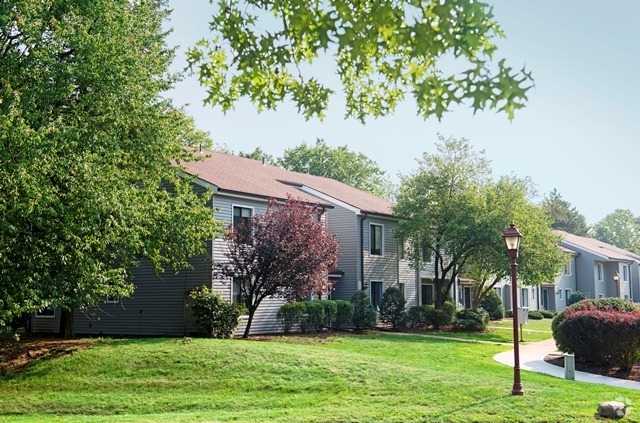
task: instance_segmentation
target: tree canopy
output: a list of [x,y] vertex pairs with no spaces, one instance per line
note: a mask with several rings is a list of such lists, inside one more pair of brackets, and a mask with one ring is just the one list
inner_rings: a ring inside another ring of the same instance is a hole
[[490,162],[484,157],[484,151],[476,152],[466,139],[445,138],[440,136],[437,145],[437,154],[424,154],[417,171],[402,179],[398,201],[394,211],[403,220],[399,223],[396,236],[410,242],[410,255],[419,266],[424,266],[423,251],[428,251],[434,265],[435,277],[434,281],[436,307],[442,307],[457,277],[464,274],[474,277],[478,295],[474,303],[510,270],[502,233],[513,220],[523,232],[522,257],[519,261],[521,274],[525,283],[536,284],[553,279],[562,264],[563,257],[558,249],[559,239],[552,235],[549,221],[540,208],[530,202],[532,184],[526,179],[503,177],[496,183],[491,177]]
[[617,209],[605,217],[593,226],[593,237],[601,241],[635,253],[640,254],[640,218],[633,215],[630,210]]
[[505,112],[511,120],[515,111],[525,104],[527,90],[533,85],[532,76],[523,69],[517,72],[503,59],[497,59],[495,39],[505,36],[493,15],[491,5],[481,1],[459,0],[439,0],[368,2],[357,0],[337,0],[330,2],[299,0],[265,1],[260,0],[217,0],[211,23],[211,36],[188,50],[188,63],[208,92],[205,102],[229,111],[241,97],[248,98],[259,110],[274,109],[285,100],[291,100],[306,118],[316,117],[323,118],[334,90],[325,70],[313,67],[329,57],[333,60],[345,100],[345,117],[354,118],[364,123],[367,116],[379,117],[392,113],[400,102],[409,96],[415,100],[418,114],[425,119],[434,116],[439,118],[455,104],[467,104],[475,111],[488,108]]
[[8,0],[0,2],[0,237],[0,327],[14,315],[50,307],[63,308],[62,331],[72,334],[72,310],[98,304],[106,298],[127,296],[134,290],[126,270],[145,257],[160,271],[166,265],[185,267],[190,256],[203,250],[202,240],[213,235],[217,229],[204,197],[194,194],[189,181],[178,178],[179,163],[191,157],[182,144],[197,135],[189,119],[159,95],[171,87],[176,78],[166,73],[174,51],[165,45],[162,24],[166,11],[158,1],[113,0],[46,2],[35,0]]
[[589,228],[586,222],[586,218],[574,207],[568,201],[564,200],[559,192],[554,188],[544,199],[541,204],[546,213],[552,221],[552,228],[560,230],[579,236],[588,236]]
[[285,150],[283,156],[276,159],[276,164],[285,169],[334,179],[345,183],[359,189],[373,194],[380,197],[390,199],[394,196],[395,187],[384,171],[380,169],[377,163],[364,154],[349,150],[347,145],[332,148],[322,139],[317,139],[315,145],[310,146],[305,142],[298,146]]
[[225,277],[232,277],[244,299],[249,315],[244,337],[249,335],[254,315],[258,307],[265,298],[278,296],[292,301],[306,298],[310,294],[325,294],[331,291],[331,284],[326,273],[337,264],[339,244],[337,238],[327,231],[319,208],[290,197],[284,205],[278,203],[273,199],[269,201],[267,211],[263,214],[256,214],[248,221],[230,227],[225,238],[229,248],[225,254],[229,261],[214,263],[214,274]]

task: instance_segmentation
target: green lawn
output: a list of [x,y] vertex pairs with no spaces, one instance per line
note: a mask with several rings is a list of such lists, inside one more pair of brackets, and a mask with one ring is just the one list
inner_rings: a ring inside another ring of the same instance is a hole
[[[513,323],[511,319],[506,319],[499,321],[490,321],[487,332],[481,333],[472,333],[440,331],[429,332],[428,334],[453,338],[459,338],[502,343],[513,343]],[[551,319],[545,319],[541,320],[529,320],[527,324],[522,324],[522,339],[524,343],[541,341],[552,337],[551,326]]]
[[[513,369],[493,362],[493,355],[510,347],[499,345],[469,343],[390,333],[373,333],[365,335],[341,335],[325,339],[280,337],[270,341],[145,339],[104,341],[91,348],[60,359],[39,362],[21,374],[0,377],[0,422],[362,422],[573,422],[596,421],[594,414],[600,402],[621,397],[640,403],[640,392],[569,381],[527,372],[522,373],[525,396],[510,396]],[[640,421],[632,409],[626,421]]]

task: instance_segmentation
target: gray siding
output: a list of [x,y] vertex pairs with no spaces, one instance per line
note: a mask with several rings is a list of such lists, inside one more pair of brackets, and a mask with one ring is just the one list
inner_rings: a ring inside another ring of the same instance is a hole
[[326,210],[326,223],[329,230],[336,235],[340,243],[340,256],[337,267],[345,273],[342,277],[334,286],[334,290],[331,294],[332,299],[350,300],[354,292],[360,288],[359,283],[359,237],[358,216],[352,211],[342,207],[337,206],[333,209]]
[[[383,282],[383,291],[387,288],[393,286],[398,286],[399,279],[398,274],[398,243],[394,235],[394,230],[398,223],[394,220],[370,216],[364,223],[364,276],[370,295],[371,281],[379,281]],[[370,254],[370,229],[372,224],[383,226],[383,254],[380,256]]]

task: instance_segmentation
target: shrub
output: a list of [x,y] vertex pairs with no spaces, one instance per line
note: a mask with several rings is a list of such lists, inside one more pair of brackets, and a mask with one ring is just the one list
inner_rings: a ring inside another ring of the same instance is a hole
[[528,318],[532,320],[541,320],[545,317],[543,315],[540,311],[534,310],[528,312]]
[[513,316],[513,310],[506,310],[505,313],[505,317],[510,318],[514,317]]
[[323,326],[325,321],[325,317],[323,305],[318,301],[303,301],[299,303],[303,305],[304,311],[300,321],[300,328],[303,333],[319,332]]
[[489,315],[491,320],[500,320],[504,318],[505,314],[505,310],[503,305],[502,300],[498,294],[495,290],[491,290],[488,295],[482,298],[480,302],[480,306],[487,311]]
[[335,328],[339,330],[341,327],[351,322],[353,317],[354,311],[354,306],[351,302],[343,300],[335,300],[337,312],[336,312],[335,323],[334,321]]
[[377,318],[375,309],[370,300],[366,291],[360,290],[354,293],[351,299],[354,307],[352,320],[356,330],[360,330],[375,327]]
[[240,322],[240,317],[246,312],[246,308],[242,305],[229,303],[207,287],[203,286],[190,292],[189,296],[192,301],[190,306],[203,335],[208,337],[223,338],[230,338]]
[[281,328],[283,329],[284,333],[290,333],[293,329],[299,325],[304,312],[304,307],[302,303],[296,302],[290,302],[282,305],[278,311],[276,317]]
[[441,309],[435,309],[434,306],[427,306],[426,311],[426,315],[427,323],[432,326],[436,329],[440,329],[442,327],[450,325],[454,322],[456,315],[456,308],[454,304],[450,301],[446,301],[443,305]]
[[630,311],[621,311],[610,309],[571,309],[566,312],[564,318],[557,328],[555,337],[558,348],[562,351],[573,352],[579,360],[611,365],[620,367],[624,371],[629,371],[640,357],[640,310]]
[[577,303],[587,298],[584,293],[583,293],[579,291],[574,291],[566,300],[566,305],[569,306],[573,304]]
[[543,316],[544,318],[551,319],[556,315],[555,313],[549,310],[539,310],[539,311]]
[[455,330],[462,331],[469,331],[480,332],[486,330],[489,320],[489,314],[484,309],[481,308],[477,309],[466,309],[458,311],[456,315],[456,320],[454,324]]
[[413,327],[419,326],[427,323],[427,308],[426,304],[421,306],[413,306],[409,308],[408,315],[408,323]]
[[565,314],[572,310],[588,310],[592,309],[601,310],[615,310],[625,312],[632,312],[639,309],[631,302],[625,299],[606,297],[608,298],[592,299],[585,299],[569,306],[555,316],[551,325],[553,337],[555,338],[558,327],[564,319]]
[[403,327],[406,325],[408,317],[405,308],[406,301],[400,289],[396,287],[389,287],[383,292],[380,308],[380,320],[385,323],[391,323],[393,328]]
[[324,315],[325,321],[324,326],[328,327],[332,327],[334,320],[335,322],[337,311],[337,306],[336,301],[330,300],[317,300],[318,303],[322,305],[324,311]]

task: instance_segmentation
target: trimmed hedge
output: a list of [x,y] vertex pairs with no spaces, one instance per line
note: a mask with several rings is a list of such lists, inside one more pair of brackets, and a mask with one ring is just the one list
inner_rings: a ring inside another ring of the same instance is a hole
[[561,312],[554,317],[551,326],[553,337],[555,338],[558,327],[564,319],[565,314],[572,310],[576,311],[581,310],[597,309],[598,310],[615,310],[625,312],[632,312],[639,309],[632,302],[623,299],[606,297],[608,298],[594,299],[586,299],[567,307]]
[[323,308],[324,312],[324,326],[331,328],[336,320],[337,310],[337,305],[336,301],[330,300],[316,300],[316,302],[320,304]]
[[551,319],[555,316],[557,314],[549,310],[539,310],[539,311],[543,316],[544,318]]
[[427,306],[426,311],[426,317],[427,323],[435,329],[439,329],[445,326],[452,325],[456,317],[456,308],[454,304],[450,301],[446,301],[441,309],[437,309],[432,306]]
[[588,298],[583,293],[579,291],[574,291],[566,300],[566,305],[569,306],[576,303]]
[[534,310],[528,312],[528,318],[532,320],[541,320],[545,317],[543,315],[540,311]]
[[558,326],[554,337],[559,350],[567,352],[573,352],[578,360],[620,367],[624,371],[629,371],[640,357],[640,310],[630,311],[622,311],[611,309],[594,309],[586,308],[577,310],[571,309],[564,313],[564,318]]
[[430,306],[424,305],[419,306],[413,306],[409,308],[408,315],[408,321],[409,325],[413,327],[417,327],[421,325],[425,325],[427,322],[427,308]]
[[282,305],[278,311],[276,317],[280,326],[283,330],[284,333],[290,333],[293,329],[298,327],[305,311],[305,307],[302,302],[290,302]]
[[481,308],[477,309],[466,309],[458,311],[456,315],[456,320],[454,324],[455,330],[462,331],[466,331],[481,332],[486,330],[489,320],[489,315],[486,310]]
[[304,312],[300,320],[300,328],[303,333],[319,332],[322,328],[324,326],[325,318],[324,308],[320,301],[303,301],[299,303],[304,307]]

